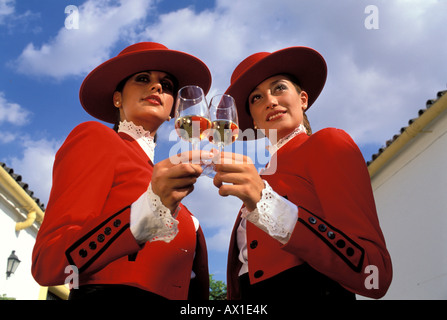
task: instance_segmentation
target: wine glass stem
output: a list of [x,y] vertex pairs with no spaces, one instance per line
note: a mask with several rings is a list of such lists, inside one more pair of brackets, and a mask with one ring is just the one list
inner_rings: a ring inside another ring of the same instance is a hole
[[200,140],[196,138],[192,138],[191,142],[192,146],[192,150],[195,151],[200,150]]

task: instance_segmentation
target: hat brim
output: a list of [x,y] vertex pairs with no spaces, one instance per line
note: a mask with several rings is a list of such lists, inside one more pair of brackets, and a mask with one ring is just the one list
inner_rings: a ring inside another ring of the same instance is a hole
[[308,95],[308,108],[313,104],[321,92],[326,81],[327,73],[327,67],[324,58],[316,51],[307,47],[291,47],[274,52],[255,63],[230,85],[226,93],[234,97],[238,111],[239,123],[240,130],[253,129],[253,120],[246,108],[249,94],[263,81],[273,76],[281,74],[289,74],[293,76],[298,80],[298,84]]
[[[209,70],[205,64],[199,59],[191,55],[178,51],[166,49],[167,50],[151,50],[135,52],[117,56],[103,63],[90,72],[83,82],[80,89],[80,101],[85,110],[91,115],[96,118],[111,123],[116,123],[116,110],[113,104],[113,94],[118,84],[127,77],[139,72],[153,70],[165,72],[175,77],[180,88],[186,85],[196,85],[201,87],[206,94],[209,90],[211,85],[211,75]],[[171,110],[171,117],[174,111],[175,110]]]

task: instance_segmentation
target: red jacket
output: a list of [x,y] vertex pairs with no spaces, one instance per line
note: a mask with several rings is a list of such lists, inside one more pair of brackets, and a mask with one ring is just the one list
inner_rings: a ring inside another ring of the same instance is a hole
[[156,293],[169,299],[187,299],[191,273],[194,264],[194,271],[200,284],[200,292],[193,293],[202,299],[208,299],[208,266],[205,242],[201,228],[196,233],[190,212],[183,206],[178,215],[179,225],[179,234],[169,243],[156,241],[140,246],[134,238],[130,230],[130,207],[147,189],[153,172],[153,164],[135,140],[123,132],[118,134],[111,129],[97,122],[88,122],[80,125],[72,131],[56,155],[53,171],[53,184],[44,220],[38,233],[33,253],[32,273],[38,283],[45,286],[60,285],[65,283],[68,276],[66,266],[75,265],[79,272],[79,284],[123,284],[133,286]]
[[[370,297],[379,298],[385,294],[390,284],[392,276],[392,265],[379,224],[369,176],[362,154],[352,139],[342,130],[328,128],[311,135],[299,134],[278,150],[276,157],[272,161],[272,166],[276,166],[275,174],[262,176],[278,194],[285,197],[299,207],[297,223],[289,241],[284,246],[251,223],[247,221],[247,239],[249,275],[252,284],[269,278],[292,267],[306,263],[319,272],[338,282],[349,291]],[[241,220],[240,212],[234,227],[229,250],[227,283],[229,300],[240,298],[238,275],[241,265],[238,259],[239,250],[236,239],[236,232]],[[377,266],[379,283],[378,289],[365,287],[365,279],[371,275],[368,265]]]

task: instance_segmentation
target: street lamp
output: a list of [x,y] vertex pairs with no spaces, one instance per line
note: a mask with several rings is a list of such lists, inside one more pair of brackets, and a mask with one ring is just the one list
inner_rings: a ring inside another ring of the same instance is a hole
[[8,256],[7,265],[6,277],[7,279],[9,278],[11,274],[13,274],[16,270],[21,261],[18,258],[15,254],[15,253],[14,249],[9,257]]

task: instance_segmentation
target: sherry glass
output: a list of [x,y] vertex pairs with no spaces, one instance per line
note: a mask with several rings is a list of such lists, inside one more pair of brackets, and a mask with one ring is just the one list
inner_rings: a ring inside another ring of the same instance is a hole
[[[238,136],[239,131],[238,120],[238,116],[235,101],[230,95],[224,94],[220,94],[213,97],[210,102],[209,113],[210,113],[211,127],[208,138],[210,142],[216,145],[219,153],[223,151],[224,147],[233,143],[234,143]],[[207,169],[205,174],[210,177],[214,177],[215,173],[213,166],[209,166]]]
[[206,98],[201,88],[197,86],[185,86],[179,90],[176,101],[175,110],[175,129],[180,138],[191,143],[193,150],[200,150],[200,142],[206,135],[207,131],[211,126]]

